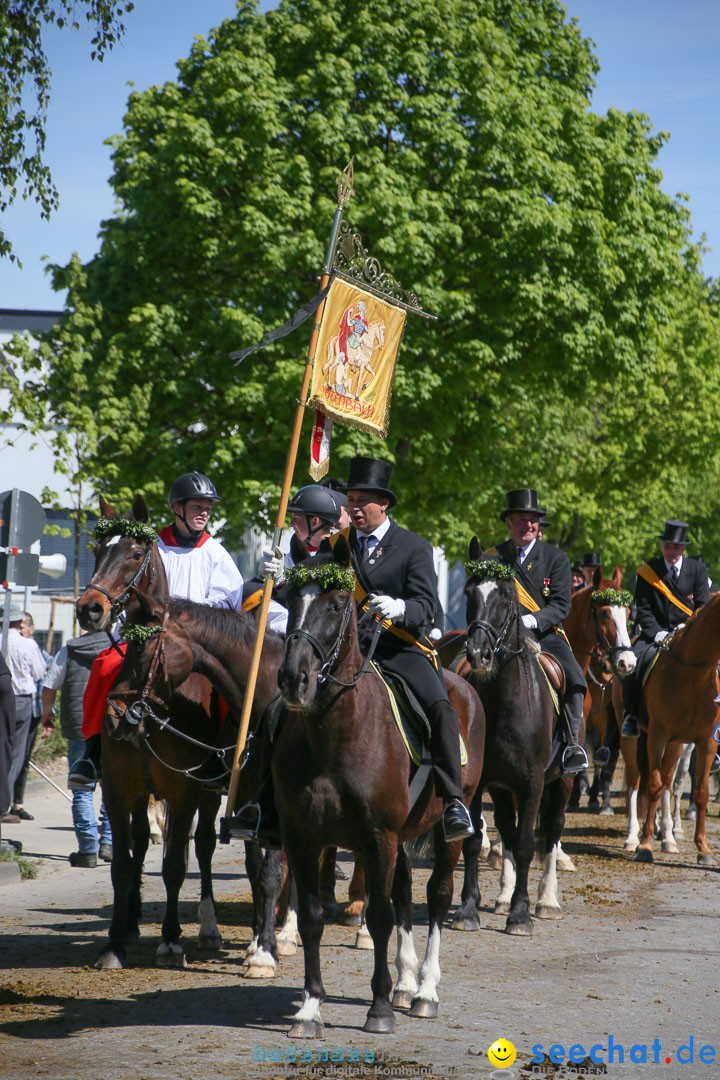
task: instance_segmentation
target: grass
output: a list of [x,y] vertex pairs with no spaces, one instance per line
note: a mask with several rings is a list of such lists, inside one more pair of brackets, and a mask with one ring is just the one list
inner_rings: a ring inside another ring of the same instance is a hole
[[35,742],[32,754],[32,759],[38,766],[42,767],[49,764],[54,760],[67,754],[67,740],[62,736],[58,720],[49,738],[42,740],[38,734]]
[[0,862],[16,862],[20,869],[21,877],[23,880],[36,878],[38,873],[37,863],[21,855],[10,855],[0,854]]

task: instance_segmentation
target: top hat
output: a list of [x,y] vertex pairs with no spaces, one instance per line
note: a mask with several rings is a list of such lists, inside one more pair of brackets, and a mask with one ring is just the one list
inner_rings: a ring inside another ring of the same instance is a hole
[[525,488],[521,488],[512,490],[506,493],[506,507],[500,514],[500,519],[504,521],[507,516],[515,512],[520,512],[524,511],[531,512],[537,515],[539,520],[543,515],[543,510],[538,506],[537,499],[537,493],[535,489]]
[[687,538],[688,523],[678,520],[670,519],[665,521],[664,533],[657,538],[662,542],[681,545],[686,545],[690,542]]
[[389,488],[389,484],[393,466],[384,461],[370,457],[358,456],[351,459],[347,485],[347,490],[365,490],[378,492],[389,499],[389,509],[395,505],[396,499],[394,494]]
[[603,565],[598,552],[593,551],[584,554],[582,560],[582,567],[589,568]]

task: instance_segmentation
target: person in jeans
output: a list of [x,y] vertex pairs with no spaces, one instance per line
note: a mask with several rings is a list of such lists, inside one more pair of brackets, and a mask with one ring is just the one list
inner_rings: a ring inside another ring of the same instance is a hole
[[[62,688],[60,703],[60,718],[61,730],[68,743],[68,760],[73,761],[82,757],[85,751],[85,741],[82,734],[83,712],[83,698],[93,662],[107,645],[107,635],[102,631],[69,640],[59,651],[52,666],[45,679],[43,691],[42,738],[48,738],[54,726],[53,709],[58,689]],[[71,866],[87,868],[96,867],[98,859],[112,861],[112,835],[104,804],[101,799],[99,823],[95,820],[94,785],[81,790],[73,790],[72,816],[79,849],[69,855]]]

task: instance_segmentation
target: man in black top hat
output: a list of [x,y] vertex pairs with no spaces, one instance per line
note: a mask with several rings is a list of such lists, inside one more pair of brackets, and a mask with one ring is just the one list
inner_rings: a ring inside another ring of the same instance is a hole
[[565,773],[579,772],[588,766],[587,754],[578,742],[586,685],[582,671],[562,630],[562,621],[571,609],[571,569],[567,554],[558,548],[542,542],[538,535],[542,512],[537,502],[537,491],[529,488],[513,489],[506,494],[506,506],[500,515],[510,534],[509,539],[497,547],[497,554],[501,560],[514,567],[516,579],[522,588],[521,596],[522,620],[524,627],[533,633],[544,651],[550,653],[560,662],[566,677],[566,689],[563,705],[572,738],[563,753],[562,767]]
[[602,563],[598,552],[593,551],[584,554],[581,566],[584,579],[586,585],[592,584],[595,571],[599,566],[602,570]]
[[622,734],[630,737],[639,735],[637,716],[640,703],[641,685],[638,676],[641,661],[650,650],[655,650],[670,633],[683,627],[692,612],[707,602],[710,597],[706,568],[701,557],[687,558],[684,553],[688,543],[688,523],[673,519],[667,519],[663,534],[659,536],[661,556],[650,559],[638,569],[635,596],[637,615],[636,623],[640,628],[640,634],[633,646],[638,662],[634,673],[623,680],[623,694],[624,716]]

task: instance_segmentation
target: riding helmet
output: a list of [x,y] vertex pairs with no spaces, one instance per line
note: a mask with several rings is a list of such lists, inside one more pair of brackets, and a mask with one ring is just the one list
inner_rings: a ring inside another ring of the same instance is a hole
[[298,513],[317,517],[332,524],[340,518],[341,508],[338,493],[324,486],[318,484],[304,486],[298,490],[289,504],[287,509],[291,513]]
[[220,502],[220,498],[212,481],[204,474],[197,472],[191,472],[180,476],[173,483],[169,492],[168,501],[171,511],[177,501],[183,502],[192,498],[202,498]]

